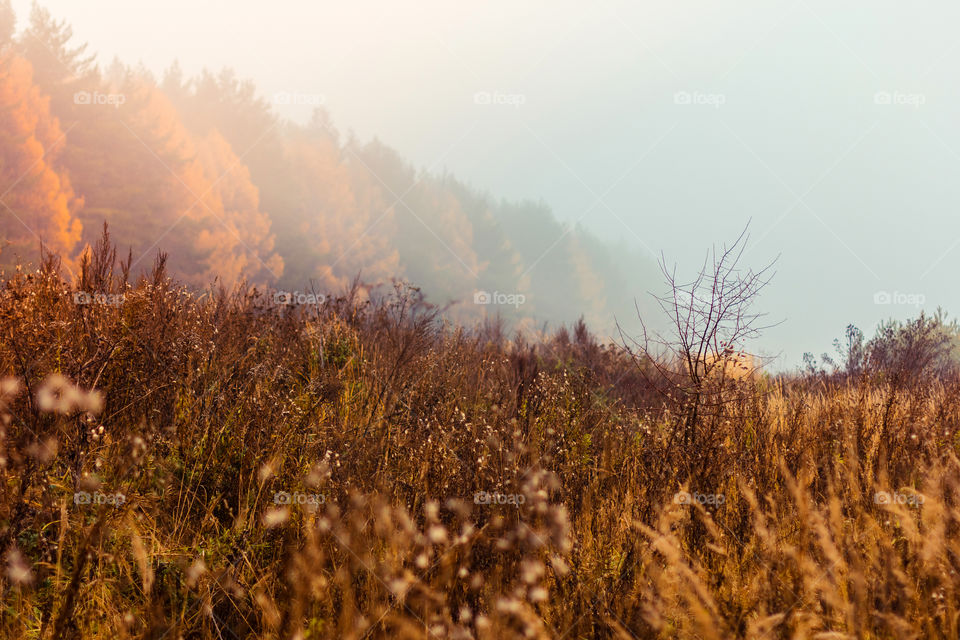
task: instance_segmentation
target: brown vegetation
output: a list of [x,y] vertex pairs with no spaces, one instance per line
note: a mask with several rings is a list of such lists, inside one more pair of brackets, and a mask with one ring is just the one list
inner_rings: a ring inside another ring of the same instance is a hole
[[270,295],[252,290],[190,292],[168,279],[162,257],[150,274],[135,280],[104,242],[88,258],[76,283],[63,281],[52,258],[40,270],[11,274],[0,296],[0,547],[2,555],[0,634],[12,638],[347,638],[380,637],[854,638],[957,637],[960,594],[960,463],[957,459],[960,379],[942,360],[943,342],[921,324],[889,329],[833,371],[813,368],[803,376],[726,381],[721,403],[714,388],[658,386],[660,364],[595,341],[582,324],[534,344],[506,337],[501,327],[450,328],[416,290],[403,286],[364,298],[357,289],[309,308],[274,305]]

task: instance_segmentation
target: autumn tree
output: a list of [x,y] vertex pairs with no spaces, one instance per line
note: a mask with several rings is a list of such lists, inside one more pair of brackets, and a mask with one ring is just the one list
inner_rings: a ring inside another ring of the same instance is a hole
[[3,239],[5,264],[18,252],[24,257],[37,251],[42,242],[51,250],[70,255],[80,239],[82,226],[75,214],[81,204],[57,160],[64,143],[64,135],[56,118],[50,113],[49,101],[32,81],[32,68],[29,62],[7,48],[0,56],[0,233]]

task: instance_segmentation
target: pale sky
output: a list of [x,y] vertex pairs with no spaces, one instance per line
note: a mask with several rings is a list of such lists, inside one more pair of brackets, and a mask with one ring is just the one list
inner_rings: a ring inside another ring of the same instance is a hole
[[[921,308],[960,312],[960,291],[953,279],[960,266],[960,126],[956,117],[960,94],[955,77],[960,55],[958,3],[780,1],[686,2],[317,2],[50,0],[43,3],[57,18],[66,19],[106,64],[115,56],[160,72],[177,58],[186,73],[229,66],[257,83],[266,97],[281,92],[303,96],[307,104],[321,95],[337,127],[365,139],[378,136],[418,166],[446,169],[497,197],[543,199],[563,221],[578,221],[604,238],[625,242],[678,262],[682,271],[696,268],[709,244],[733,238],[751,217],[754,247],[747,258],[755,267],[780,254],[778,274],[760,305],[782,323],[754,349],[783,353],[785,367],[798,364],[803,351],[822,352],[852,321],[870,334],[882,317],[911,317]],[[294,119],[306,119],[310,105],[285,106],[280,112]],[[639,282],[624,297],[642,296],[659,283]],[[28,17],[29,1],[13,0],[22,23]]]

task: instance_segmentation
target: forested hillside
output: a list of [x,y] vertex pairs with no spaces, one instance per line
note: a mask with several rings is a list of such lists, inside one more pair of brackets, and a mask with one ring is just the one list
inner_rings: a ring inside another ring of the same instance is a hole
[[[484,194],[440,170],[421,171],[380,140],[360,141],[338,132],[321,106],[306,125],[283,120],[274,113],[275,96],[262,97],[255,86],[227,70],[186,78],[175,62],[159,79],[144,69],[114,61],[104,68],[72,35],[71,28],[37,7],[24,24],[16,23],[8,2],[3,2],[0,41],[0,191],[4,215],[0,216],[1,264],[9,269],[18,259],[37,262],[41,243],[61,255],[68,270],[108,223],[122,252],[131,251],[135,270],[151,263],[159,246],[169,253],[171,270],[186,283],[202,287],[217,279],[228,286],[242,280],[292,290],[340,291],[357,277],[371,285],[398,279],[418,284],[434,303],[455,303],[447,312],[464,321],[494,312],[515,320],[565,322],[583,316],[600,331],[611,329],[614,316],[635,316],[632,298],[640,293],[651,263],[634,250],[606,245],[582,229],[560,223],[543,202],[503,202]],[[513,297],[508,304],[474,305],[476,291],[499,292]]]

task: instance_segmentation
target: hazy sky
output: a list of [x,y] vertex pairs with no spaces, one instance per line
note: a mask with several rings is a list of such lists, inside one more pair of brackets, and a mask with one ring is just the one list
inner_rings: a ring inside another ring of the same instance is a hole
[[[710,243],[734,237],[751,217],[754,244],[747,260],[756,267],[780,253],[778,274],[761,305],[784,323],[770,332],[757,348],[782,352],[790,366],[806,351],[823,352],[851,321],[870,333],[880,318],[913,316],[919,306],[960,312],[960,290],[953,280],[960,264],[960,128],[956,72],[960,58],[957,3],[765,1],[588,3],[580,2],[317,2],[50,0],[43,3],[108,63],[114,56],[159,72],[177,58],[186,73],[227,66],[256,81],[266,96],[293,95],[281,113],[302,120],[321,96],[336,125],[364,139],[377,136],[420,166],[444,169],[498,197],[544,199],[562,220],[579,221],[601,236],[664,253],[685,271],[696,267]],[[643,296],[658,283],[639,282],[624,297]],[[29,13],[29,1],[13,0],[22,22]]]

